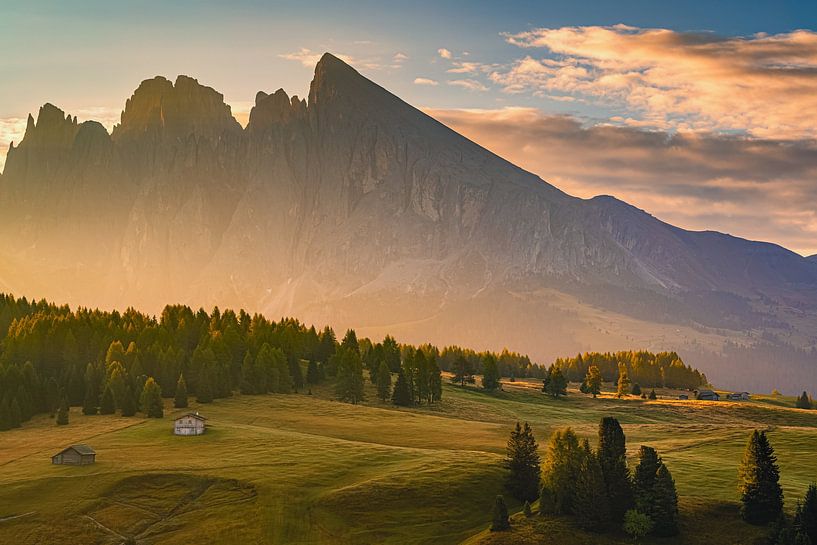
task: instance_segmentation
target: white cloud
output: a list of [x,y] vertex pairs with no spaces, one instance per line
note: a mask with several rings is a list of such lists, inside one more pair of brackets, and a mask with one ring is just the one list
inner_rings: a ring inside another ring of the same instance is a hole
[[[308,68],[314,68],[323,55],[323,53],[306,48],[300,48],[298,51],[284,54],[279,54],[278,57],[284,59],[301,63],[304,66]],[[360,64],[359,62],[349,55],[333,53],[333,55],[351,65]]]
[[441,48],[437,51],[439,55],[439,56],[444,59],[451,59],[453,56],[451,51],[445,48]]
[[437,86],[438,84],[439,83],[435,80],[427,78],[421,77],[416,77],[413,83],[417,85],[432,86]]
[[451,80],[447,82],[449,85],[461,87],[468,90],[473,91],[478,91],[483,92],[489,89],[482,83],[476,80],[472,79],[460,79],[458,80]]
[[401,52],[398,52],[393,55],[392,60],[395,63],[400,63],[404,62],[409,59],[409,56]]
[[710,33],[677,32],[664,29],[645,29],[617,25],[608,27],[583,27],[543,28],[505,36],[508,42],[525,49],[544,49],[545,57],[530,55],[491,72],[490,79],[509,94],[528,93],[544,96],[554,93],[583,97],[618,110],[634,124],[690,131],[742,131],[755,137],[792,139],[817,138],[817,33],[804,30],[775,35],[761,34],[745,37],[723,37]]

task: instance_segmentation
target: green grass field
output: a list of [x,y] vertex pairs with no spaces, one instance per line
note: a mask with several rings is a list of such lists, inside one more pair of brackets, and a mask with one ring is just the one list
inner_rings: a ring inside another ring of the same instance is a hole
[[[318,388],[312,395],[237,396],[197,408],[210,419],[208,433],[199,437],[172,436],[172,409],[160,420],[106,416],[85,417],[74,407],[69,426],[57,427],[49,417],[38,417],[20,429],[0,434],[0,544],[116,544],[133,534],[142,544],[238,543],[537,543],[626,543],[622,535],[598,537],[575,530],[567,519],[517,517],[511,534],[486,534],[494,496],[502,491],[501,463],[509,429],[517,419],[530,421],[543,450],[552,429],[568,425],[594,442],[599,417],[612,414],[622,422],[633,456],[641,443],[657,447],[675,477],[681,501],[684,536],[666,543],[703,543],[718,535],[717,543],[750,543],[763,532],[739,522],[736,503],[737,467],[751,429],[766,429],[779,458],[787,504],[791,506],[817,476],[817,413],[782,407],[780,398],[759,398],[749,402],[718,402],[592,398],[574,392],[557,402],[542,396],[535,383],[519,382],[496,394],[446,385],[442,404],[433,408],[397,409],[377,402],[371,389],[368,403],[355,406],[332,401],[329,387]],[[87,467],[51,466],[50,456],[71,443],[87,443],[97,451],[97,463]]]

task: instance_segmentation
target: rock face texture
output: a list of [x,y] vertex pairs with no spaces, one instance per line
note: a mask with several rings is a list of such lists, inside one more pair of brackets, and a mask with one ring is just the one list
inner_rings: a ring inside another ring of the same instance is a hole
[[[473,143],[379,87],[328,53],[319,63],[306,101],[283,92],[258,93],[246,129],[239,126],[219,93],[186,76],[145,80],[127,101],[120,122],[109,135],[98,122],[81,123],[48,103],[29,124],[23,141],[10,151],[0,185],[0,287],[22,294],[85,305],[137,306],[157,313],[166,302],[230,306],[347,327],[376,336],[390,331],[409,341],[457,342],[483,348],[521,350],[545,361],[564,352],[633,348],[678,349],[717,381],[745,388],[817,386],[817,361],[807,363],[817,342],[817,263],[775,245],[748,241],[718,233],[682,231],[612,197],[574,198]],[[722,346],[751,350],[759,339],[804,357],[775,373],[758,361],[752,371],[763,375],[754,383],[736,376]]]

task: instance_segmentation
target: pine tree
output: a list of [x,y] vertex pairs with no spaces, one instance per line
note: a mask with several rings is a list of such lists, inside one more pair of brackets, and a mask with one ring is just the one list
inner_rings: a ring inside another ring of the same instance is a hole
[[642,393],[640,385],[638,383],[634,383],[631,390],[631,394],[637,396],[641,396]]
[[583,385],[585,386],[585,393],[589,393],[593,395],[594,398],[601,393],[602,378],[601,373],[598,367],[592,364],[588,369]]
[[9,406],[8,421],[10,428],[17,428],[21,427],[22,419],[22,412],[17,398],[13,398]]
[[639,452],[639,462],[635,470],[633,477],[633,490],[637,510],[643,513],[650,515],[651,511],[651,506],[654,500],[653,495],[653,490],[655,486],[655,482],[661,461],[655,449],[647,446],[641,446]]
[[176,387],[174,399],[174,408],[187,408],[189,403],[188,402],[188,396],[186,382],[184,378],[183,374],[180,374],[177,382]]
[[485,390],[493,391],[499,388],[500,384],[500,374],[497,365],[496,358],[489,354],[483,358],[483,372],[482,385]]
[[391,373],[385,361],[381,361],[377,374],[377,378],[376,382],[379,399],[384,402],[391,396]]
[[598,432],[599,440],[598,455],[607,494],[610,504],[612,521],[621,522],[625,512],[633,506],[633,497],[632,484],[626,458],[626,439],[623,431],[617,419],[613,417],[603,417],[600,422]]
[[502,495],[497,495],[495,501],[493,509],[493,521],[490,529],[492,532],[499,531],[505,531],[510,529],[510,523],[506,504]]
[[152,377],[148,377],[140,397],[140,407],[147,417],[154,418],[163,418],[163,404],[161,394],[161,389]]
[[98,404],[99,400],[95,382],[88,382],[87,384],[83,404],[83,415],[95,415],[98,411]]
[[654,389],[652,389],[648,397],[649,400],[655,400],[658,398]]
[[606,492],[605,483],[598,457],[591,451],[588,441],[584,440],[582,447],[583,452],[575,487],[572,510],[578,524],[585,529],[594,532],[603,532],[608,528],[610,521],[610,509],[609,500]]
[[534,501],[538,498],[540,482],[540,458],[538,454],[538,446],[529,423],[525,422],[523,427],[518,421],[512,431],[507,446],[507,452],[505,466],[508,472],[505,481],[505,487],[513,497],[521,501]]
[[752,524],[765,524],[776,520],[782,511],[783,503],[783,493],[779,483],[779,470],[776,457],[764,431],[755,430],[752,434],[746,448],[739,472],[740,483],[739,488],[742,503],[741,514],[744,520]]
[[289,362],[289,368],[291,379],[292,377],[293,388],[296,392],[300,391],[304,385],[304,379],[300,361],[296,359],[291,359]]
[[344,337],[341,342],[341,347],[355,352],[360,356],[360,350],[359,343],[354,330],[352,329],[348,329]]
[[108,385],[104,390],[99,410],[100,414],[107,415],[114,414],[116,410],[116,405],[112,388]]
[[796,408],[803,409],[812,409],[812,404],[807,392],[803,391],[802,395],[797,399],[796,404]]
[[413,406],[413,399],[408,384],[407,380],[402,369],[398,372],[398,377],[393,390],[392,399],[393,404],[397,406]]
[[135,415],[137,410],[137,405],[135,397],[133,388],[128,384],[125,391],[124,398],[121,404],[121,416],[126,417],[131,417]]
[[46,384],[46,391],[45,396],[46,408],[50,416],[54,417],[59,406],[60,402],[59,387],[55,377],[50,377]]
[[430,362],[429,373],[430,401],[432,403],[440,401],[442,397],[442,376],[441,371],[437,363],[435,358],[432,358]]
[[307,369],[307,373],[306,380],[307,384],[312,385],[317,385],[320,381],[320,374],[316,360],[310,360]]
[[6,431],[11,429],[10,414],[10,405],[6,397],[2,397],[0,400],[0,431]]
[[69,422],[69,410],[67,397],[63,394],[57,414],[56,421],[57,425],[67,425]]

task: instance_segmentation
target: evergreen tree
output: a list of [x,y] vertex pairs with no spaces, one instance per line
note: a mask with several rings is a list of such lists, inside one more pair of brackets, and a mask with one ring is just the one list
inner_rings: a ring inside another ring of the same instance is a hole
[[126,417],[131,417],[135,415],[137,410],[137,405],[136,401],[133,387],[128,385],[125,391],[124,398],[121,404],[121,416]]
[[588,442],[585,438],[582,445],[582,454],[577,479],[575,484],[574,499],[572,510],[579,525],[587,530],[595,532],[603,532],[608,528],[610,521],[610,507],[604,479],[598,457],[591,450]]
[[17,398],[13,398],[9,406],[8,420],[8,424],[10,428],[17,428],[21,427],[22,418],[22,412]]
[[508,440],[505,466],[508,472],[505,481],[505,487],[513,497],[521,501],[534,501],[538,498],[540,482],[540,458],[538,454],[538,446],[528,422],[525,422],[523,427],[518,421]]
[[341,348],[344,348],[348,350],[351,350],[359,355],[360,355],[360,350],[359,343],[354,330],[352,329],[348,329],[344,337],[341,342]]
[[398,377],[393,390],[392,399],[393,404],[397,406],[413,406],[413,398],[409,389],[408,382],[402,369],[398,372]]
[[796,408],[803,409],[812,409],[812,404],[807,392],[803,391],[802,395],[797,399],[796,404]]
[[635,543],[637,543],[644,537],[652,531],[653,525],[652,521],[649,516],[634,509],[631,509],[625,512],[624,518],[623,531],[632,537]]
[[592,394],[594,398],[601,393],[602,377],[599,368],[593,364],[588,369],[583,385],[585,386],[585,393],[588,393]]
[[292,379],[293,389],[297,392],[303,388],[304,384],[304,379],[300,361],[296,359],[292,359],[289,363],[289,367],[290,375]]
[[213,393],[212,376],[211,370],[208,367],[202,370],[199,376],[196,392],[196,401],[203,404],[212,403],[214,397]]
[[752,524],[764,524],[774,521],[780,516],[783,506],[783,493],[779,483],[779,470],[776,457],[764,431],[755,430],[752,434],[746,448],[739,472],[739,490],[742,502],[741,513],[744,520]]
[[60,403],[59,385],[53,376],[48,379],[46,386],[46,394],[45,392],[46,409],[51,417],[55,415]]
[[612,521],[621,522],[625,512],[633,506],[633,495],[631,479],[626,459],[626,439],[623,431],[617,419],[613,417],[603,417],[600,422],[598,432],[599,439],[598,456],[607,495],[609,499]]
[[[364,396],[364,384],[362,362],[359,352],[345,346],[341,346],[333,357],[337,362],[337,373],[336,394],[339,399],[353,404],[363,400]],[[353,334],[353,330],[348,330]]]
[[430,360],[429,373],[430,402],[436,402],[441,400],[442,396],[442,378],[441,371],[434,357]]
[[630,391],[630,384],[631,384],[626,366],[625,364],[621,363],[619,365],[619,377],[617,383],[617,397],[621,398],[622,397],[628,395]]
[[57,425],[67,425],[69,422],[69,410],[67,396],[63,395],[57,414],[56,421]]
[[83,404],[83,415],[93,415],[97,414],[98,408],[98,402],[99,400],[95,382],[88,382],[86,388]]
[[678,534],[678,518],[677,493],[674,480],[665,464],[662,462],[658,470],[653,491],[653,503],[650,515],[654,524],[653,533],[658,536],[672,536]]
[[11,429],[10,409],[10,405],[6,397],[2,397],[0,400],[0,431],[6,431]]
[[817,484],[811,484],[808,488],[802,503],[799,507],[797,515],[797,523],[798,529],[808,537],[812,543],[817,543]]
[[307,370],[306,383],[312,386],[317,385],[320,381],[320,374],[317,362],[314,359],[309,361]]
[[648,397],[649,400],[655,400],[658,398],[654,389],[652,389]]
[[147,378],[140,399],[140,407],[147,417],[154,418],[163,418],[163,404],[160,387],[151,376]]
[[379,399],[384,402],[391,396],[391,373],[385,361],[381,361],[377,374],[377,382],[376,382]]
[[470,383],[474,382],[473,374],[474,372],[473,367],[470,361],[462,356],[459,356],[454,362],[452,369],[454,375],[451,382],[459,382],[462,388],[466,382]]
[[639,384],[638,383],[634,383],[631,390],[631,394],[637,396],[641,396],[642,394],[641,388]]
[[510,523],[506,504],[502,495],[497,495],[495,501],[493,509],[493,521],[490,529],[492,532],[499,531],[505,531],[510,529]]
[[177,382],[176,387],[174,399],[174,408],[187,408],[189,403],[188,402],[188,396],[186,382],[184,378],[183,374],[180,374]]
[[482,385],[485,390],[493,391],[499,388],[500,384],[500,374],[497,365],[496,358],[489,354],[483,358],[483,372]]
[[561,395],[566,395],[567,381],[562,372],[561,369],[554,364],[550,366],[547,376],[544,381],[543,386],[543,391],[550,395],[556,400]]
[[114,414],[116,410],[116,405],[112,388],[108,385],[104,390],[99,410],[100,414],[107,415]]

